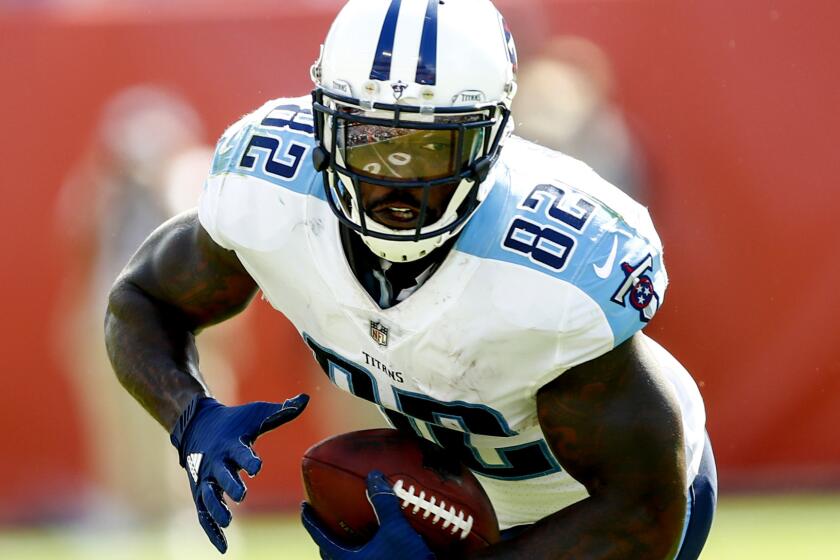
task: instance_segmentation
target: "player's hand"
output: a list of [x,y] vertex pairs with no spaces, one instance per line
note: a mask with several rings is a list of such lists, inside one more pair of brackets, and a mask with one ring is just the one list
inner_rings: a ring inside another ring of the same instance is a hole
[[227,542],[222,529],[230,524],[232,517],[223,497],[223,492],[236,502],[243,501],[247,489],[239,475],[239,470],[244,470],[251,478],[258,473],[262,463],[250,447],[259,436],[297,417],[304,409],[310,397],[303,394],[281,403],[255,402],[240,406],[228,407],[209,397],[196,397],[182,414],[171,435],[171,441],[179,452],[180,464],[186,469],[201,526],[214,546],[223,554],[227,549]]
[[318,545],[323,559],[332,560],[390,560],[397,558],[404,560],[434,560],[435,556],[420,536],[410,525],[401,510],[398,498],[382,473],[378,471],[373,471],[367,475],[367,496],[373,507],[380,526],[372,540],[359,548],[351,548],[341,544],[324,528],[309,504],[304,503],[302,507],[302,517],[303,525]]

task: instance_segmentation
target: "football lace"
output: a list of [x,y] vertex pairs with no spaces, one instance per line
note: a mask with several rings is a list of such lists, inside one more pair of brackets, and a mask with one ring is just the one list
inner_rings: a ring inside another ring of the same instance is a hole
[[464,514],[463,510],[458,510],[451,504],[448,509],[444,500],[438,501],[436,497],[430,494],[426,500],[426,492],[420,489],[418,494],[413,484],[406,488],[402,478],[394,484],[393,489],[397,497],[401,499],[403,509],[413,506],[411,511],[412,515],[416,515],[422,510],[424,519],[434,516],[431,522],[434,526],[443,519],[442,529],[449,529],[453,535],[460,531],[460,540],[465,539],[469,534],[473,525],[473,516]]

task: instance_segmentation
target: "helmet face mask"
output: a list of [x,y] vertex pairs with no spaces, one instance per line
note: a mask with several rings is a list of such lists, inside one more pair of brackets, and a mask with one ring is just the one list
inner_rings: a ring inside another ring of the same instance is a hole
[[[383,75],[380,52],[372,63],[359,62],[360,41],[359,24],[364,23],[371,29],[365,38],[378,48],[389,24],[374,24],[386,0],[350,0],[334,23],[318,61],[313,68],[313,107],[316,137],[320,144],[315,154],[315,165],[323,174],[327,202],[342,224],[359,234],[374,254],[392,261],[408,261],[421,258],[459,232],[489,191],[487,176],[498,157],[503,138],[510,132],[509,106],[515,91],[513,65],[505,53],[510,42],[499,14],[488,0],[472,0],[463,4],[481,8],[485,25],[471,31],[478,39],[464,41],[462,30],[454,28],[457,12],[441,19],[437,42],[445,45],[447,36],[463,55],[453,61],[467,63],[470,52],[461,45],[469,45],[485,59],[485,72],[446,71],[445,64],[424,60],[422,43],[416,76]],[[402,10],[400,18],[426,14],[426,19],[419,18],[425,37],[431,11],[437,19],[437,1],[425,0],[392,0],[387,14]],[[398,56],[401,38],[397,36],[393,54],[395,62],[408,58]],[[443,84],[445,75],[457,78]]]
[[[327,200],[342,223],[364,236],[393,241],[424,241],[457,229],[463,224],[478,204],[478,189],[499,149],[500,136],[497,131],[508,119],[509,113],[505,107],[489,107],[479,110],[474,107],[449,108],[440,114],[421,114],[421,108],[399,105],[379,107],[366,111],[346,98],[337,99],[323,90],[313,92],[317,136],[329,157],[328,167],[324,171]],[[363,190],[368,186],[385,187],[394,190],[394,199],[420,198],[412,228],[379,227],[366,204]],[[442,201],[438,208],[430,208],[430,200]],[[326,98],[337,104],[336,108],[330,107]]]
[[[453,177],[468,168],[475,160],[483,146],[482,138],[486,137],[484,128],[472,127],[421,129],[412,127],[411,123],[405,123],[401,127],[353,122],[346,119],[336,119],[338,123],[336,138],[336,148],[350,171],[376,179],[400,181],[425,181]],[[459,122],[458,117],[437,117],[434,123]],[[461,122],[480,120],[481,115],[474,114],[465,117]]]

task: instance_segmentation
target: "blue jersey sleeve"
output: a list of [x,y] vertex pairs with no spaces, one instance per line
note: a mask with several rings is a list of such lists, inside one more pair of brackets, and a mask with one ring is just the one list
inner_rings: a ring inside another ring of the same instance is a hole
[[312,110],[302,99],[286,99],[274,100],[243,119],[226,131],[218,143],[211,171],[211,175],[221,175],[230,173],[255,177],[301,194],[324,195],[312,188],[315,170],[311,163],[311,151],[315,144]]
[[662,251],[658,241],[646,238],[620,218],[615,217],[602,225],[598,240],[592,244],[587,256],[578,266],[573,282],[598,304],[611,328],[616,346],[646,326],[662,304],[667,284],[667,277],[662,258]]
[[231,250],[248,245],[263,247],[272,246],[279,242],[283,221],[297,219],[296,214],[284,206],[292,197],[305,196],[324,197],[322,182],[311,162],[311,152],[315,144],[311,105],[308,97],[292,99],[279,99],[268,102],[227,129],[218,142],[210,171],[199,204],[199,216],[201,223],[216,243]]
[[661,244],[645,209],[620,193],[612,197],[614,188],[605,189],[603,185],[571,185],[560,180],[513,185],[510,175],[500,174],[488,197],[465,229],[456,246],[458,250],[483,258],[503,261],[556,278],[577,288],[581,297],[598,306],[612,333],[614,347],[643,328],[649,322],[661,305],[667,284],[667,276],[663,265]]

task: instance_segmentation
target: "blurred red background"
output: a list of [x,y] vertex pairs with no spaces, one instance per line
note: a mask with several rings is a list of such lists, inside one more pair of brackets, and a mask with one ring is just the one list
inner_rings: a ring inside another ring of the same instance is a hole
[[[838,22],[840,7],[836,2],[761,1],[506,1],[497,2],[509,19],[524,62],[553,34],[575,34],[591,39],[608,53],[617,75],[615,97],[648,157],[651,211],[664,242],[671,283],[664,308],[647,330],[689,367],[706,399],[709,430],[715,445],[723,490],[745,488],[797,488],[840,484],[840,405],[840,354],[833,317],[840,304],[834,282],[840,275],[835,221],[840,212],[838,140],[840,87]],[[310,90],[308,71],[339,2],[241,1],[235,2],[126,3],[118,10],[93,7],[83,11],[9,3],[0,12],[0,121],[3,125],[0,221],[5,240],[2,276],[6,299],[0,339],[6,383],[0,402],[4,452],[0,467],[0,521],[28,519],[63,506],[87,480],[91,467],[85,440],[65,364],[50,345],[60,280],[74,264],[60,242],[53,211],[60,186],[91,140],[102,104],[119,89],[140,82],[157,82],[183,94],[204,118],[210,144],[234,119],[273,97],[302,95]],[[307,365],[308,355],[290,325],[259,300],[248,311],[258,356],[238,365],[245,378],[239,400],[278,399],[304,390],[316,393],[325,380]],[[323,419],[310,412],[279,435],[257,444],[269,467],[251,485],[252,507],[291,506],[302,497],[297,464],[302,451],[324,434]]]

